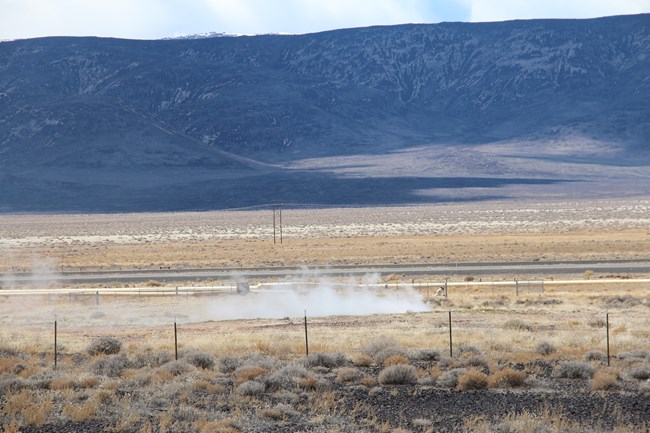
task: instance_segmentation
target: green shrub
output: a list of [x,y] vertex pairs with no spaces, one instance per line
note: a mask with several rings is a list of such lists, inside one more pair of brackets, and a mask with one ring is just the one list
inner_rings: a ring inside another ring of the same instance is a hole
[[377,380],[383,385],[408,384],[415,383],[417,380],[416,368],[411,365],[397,364],[384,368],[380,373]]

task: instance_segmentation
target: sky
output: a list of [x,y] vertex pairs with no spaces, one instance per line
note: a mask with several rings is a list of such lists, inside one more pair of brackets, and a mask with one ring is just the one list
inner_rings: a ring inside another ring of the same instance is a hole
[[437,23],[445,21],[481,22],[541,18],[589,18],[613,15],[650,13],[650,0],[0,0],[0,40],[5,40],[49,36],[95,36],[140,39],[154,39],[209,32],[244,34],[287,33],[309,33],[341,28],[410,23]]

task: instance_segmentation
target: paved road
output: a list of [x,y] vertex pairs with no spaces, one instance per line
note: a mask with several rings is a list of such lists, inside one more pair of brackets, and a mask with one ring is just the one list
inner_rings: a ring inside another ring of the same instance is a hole
[[434,275],[450,277],[471,275],[477,277],[485,275],[509,275],[515,276],[581,274],[588,270],[603,274],[650,274],[650,259],[644,260],[601,262],[538,262],[492,263],[426,264],[375,265],[301,268],[296,267],[274,268],[248,268],[153,270],[129,270],[94,272],[65,272],[53,275],[44,275],[25,273],[0,273],[0,284],[27,285],[42,284],[48,282],[71,284],[114,283],[134,283],[154,280],[163,282],[204,280],[208,279],[221,280],[247,278],[253,279],[310,276],[316,275],[329,276],[338,276],[345,275],[356,276],[376,273],[383,275],[393,273],[411,276],[424,275]]

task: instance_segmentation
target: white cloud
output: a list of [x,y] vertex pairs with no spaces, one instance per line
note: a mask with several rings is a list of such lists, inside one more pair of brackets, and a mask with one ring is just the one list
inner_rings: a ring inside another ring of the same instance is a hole
[[650,0],[470,0],[471,12],[470,20],[475,22],[490,21],[498,21],[518,19],[551,18],[590,18],[614,15],[635,14],[650,12]]
[[262,0],[205,0],[211,7],[218,28],[223,31],[238,33],[305,33],[340,28],[430,21],[431,10],[426,0],[332,0],[319,2],[307,0],[286,0],[281,2]]
[[141,0],[137,1],[123,0],[100,1],[90,0],[60,0],[56,1],[30,0],[1,0],[0,28],[2,38],[18,38],[53,35],[83,35],[116,36],[144,37],[156,27],[157,23],[165,19],[166,11],[157,7],[157,0]]

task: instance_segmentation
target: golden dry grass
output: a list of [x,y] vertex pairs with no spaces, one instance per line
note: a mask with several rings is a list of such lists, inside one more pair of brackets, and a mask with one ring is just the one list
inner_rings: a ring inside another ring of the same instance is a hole
[[97,215],[4,215],[2,221],[0,270],[25,270],[45,266],[54,269],[228,267],[386,263],[540,260],[571,260],[645,258],[650,250],[647,210],[650,202],[641,200],[633,203],[621,201],[570,203],[504,203],[425,206],[398,208],[352,209],[284,210],[284,244],[272,244],[271,211]]

